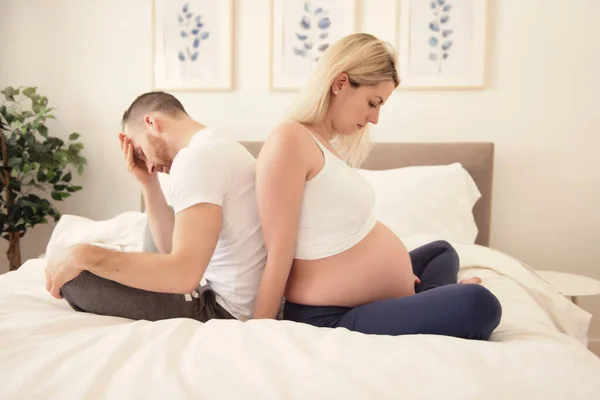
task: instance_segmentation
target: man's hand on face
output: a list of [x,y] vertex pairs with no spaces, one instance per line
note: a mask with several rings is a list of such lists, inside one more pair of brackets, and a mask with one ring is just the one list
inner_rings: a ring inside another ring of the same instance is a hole
[[61,250],[48,260],[45,270],[46,280],[46,290],[54,297],[58,299],[62,298],[60,291],[63,285],[76,278],[83,270],[78,255],[80,251],[80,246],[76,245]]
[[157,174],[149,172],[145,162],[135,157],[133,144],[129,138],[123,133],[119,133],[119,138],[121,149],[124,155],[128,171],[135,177],[142,186],[145,186],[159,179]]

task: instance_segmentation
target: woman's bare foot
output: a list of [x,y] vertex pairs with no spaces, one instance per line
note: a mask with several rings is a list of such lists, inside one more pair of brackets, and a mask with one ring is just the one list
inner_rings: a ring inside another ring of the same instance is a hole
[[459,283],[460,284],[479,284],[483,281],[478,277],[473,277],[473,278],[461,280]]

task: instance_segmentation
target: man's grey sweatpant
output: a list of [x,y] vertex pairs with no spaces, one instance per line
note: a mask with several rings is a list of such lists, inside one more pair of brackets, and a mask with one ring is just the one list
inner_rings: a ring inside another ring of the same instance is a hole
[[[137,320],[145,320],[154,321],[175,318],[189,318],[204,322],[213,319],[231,319],[235,318],[216,302],[215,292],[205,286],[197,293],[191,295],[152,292],[126,286],[114,281],[102,278],[87,271],[83,271],[80,275],[62,287],[61,292],[63,297],[74,310],[102,315],[122,317]],[[148,227],[145,228],[143,252],[158,252]]]

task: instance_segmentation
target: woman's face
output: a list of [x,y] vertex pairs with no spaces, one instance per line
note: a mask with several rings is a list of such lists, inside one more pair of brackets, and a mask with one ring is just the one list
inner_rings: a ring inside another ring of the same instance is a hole
[[365,127],[368,123],[377,124],[381,107],[387,100],[395,89],[393,81],[385,81],[375,85],[362,85],[356,88],[351,86],[347,80],[341,83],[338,80],[333,86],[333,93],[329,111],[329,117],[336,132],[343,135],[351,135]]

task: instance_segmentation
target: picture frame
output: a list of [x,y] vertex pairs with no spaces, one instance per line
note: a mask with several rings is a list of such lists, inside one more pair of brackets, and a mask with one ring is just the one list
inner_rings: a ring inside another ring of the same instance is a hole
[[299,90],[312,72],[320,54],[332,43],[345,36],[357,32],[358,0],[271,0],[270,60],[270,91],[292,91]]
[[400,78],[399,90],[430,90],[441,89],[458,90],[485,89],[485,76],[487,36],[488,0],[397,0],[396,6],[399,10],[396,14],[397,28],[398,66]]
[[234,0],[152,0],[152,88],[156,90],[175,91],[232,91],[234,84],[233,74],[234,52]]

